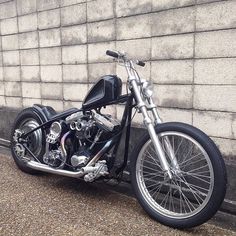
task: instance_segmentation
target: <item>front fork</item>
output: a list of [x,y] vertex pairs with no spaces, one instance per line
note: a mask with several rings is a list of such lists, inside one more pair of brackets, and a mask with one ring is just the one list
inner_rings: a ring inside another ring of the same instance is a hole
[[[141,95],[135,76],[130,76],[129,79],[130,82],[135,96],[138,108],[141,112],[143,116],[144,121],[144,125],[146,126],[153,144],[156,152],[159,158],[162,169],[163,169],[170,179],[172,179],[172,173],[165,154],[158,136],[156,133],[153,123],[148,114],[147,108],[141,96]],[[179,168],[173,149],[168,138],[164,136],[164,144],[169,155],[172,167],[173,167],[178,170]],[[151,98],[150,97],[149,102],[155,121],[155,124],[159,124],[162,123],[160,117],[159,117],[155,106]]]
[[[169,157],[171,162],[172,167],[176,170],[175,171],[179,172],[180,170],[176,157],[176,156],[170,141],[168,137],[164,137],[164,144]],[[162,121],[157,112],[156,106],[153,101],[151,97],[148,100],[149,105],[150,105],[153,116],[155,121],[155,125],[162,123]]]

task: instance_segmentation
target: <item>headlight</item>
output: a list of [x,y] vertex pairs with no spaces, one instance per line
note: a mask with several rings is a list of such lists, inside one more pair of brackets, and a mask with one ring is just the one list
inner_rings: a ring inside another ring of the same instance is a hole
[[151,97],[153,94],[153,83],[149,81],[145,81],[142,86],[143,88],[143,94],[147,97]]

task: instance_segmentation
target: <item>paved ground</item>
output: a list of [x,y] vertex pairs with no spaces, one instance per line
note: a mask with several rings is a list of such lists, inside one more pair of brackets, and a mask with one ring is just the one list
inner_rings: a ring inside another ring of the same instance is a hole
[[134,198],[111,190],[111,188],[96,184],[87,184],[77,180],[58,176],[47,175],[41,176],[32,176],[25,174],[18,170],[10,157],[1,155],[0,160],[0,236],[17,235],[98,235],[186,235],[236,235],[236,232],[232,231],[210,224],[205,224],[192,230],[184,231],[175,230],[162,225],[149,218]]

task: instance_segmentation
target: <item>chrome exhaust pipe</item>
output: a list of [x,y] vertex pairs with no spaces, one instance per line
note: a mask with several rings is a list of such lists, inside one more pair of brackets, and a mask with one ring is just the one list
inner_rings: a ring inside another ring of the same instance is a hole
[[75,172],[59,169],[53,168],[47,165],[34,161],[29,161],[25,164],[29,167],[35,170],[37,170],[53,174],[55,174],[70,177],[75,178],[79,178],[83,176],[87,172],[84,170],[82,170]]
[[86,174],[96,171],[99,168],[97,167],[87,166],[83,167],[80,171],[75,172],[59,169],[53,168],[47,165],[34,161],[29,161],[25,164],[29,167],[35,170],[37,170],[53,174],[75,178],[79,178],[85,175]]
[[85,175],[86,174],[93,172],[97,170],[97,167],[93,166],[99,159],[107,150],[110,146],[112,142],[110,139],[104,146],[93,158],[88,164],[79,171],[74,172],[61,169],[53,168],[47,165],[31,160],[26,162],[26,165],[31,168],[35,170],[39,170],[40,171],[49,173],[54,174],[70,177],[75,178],[79,178]]

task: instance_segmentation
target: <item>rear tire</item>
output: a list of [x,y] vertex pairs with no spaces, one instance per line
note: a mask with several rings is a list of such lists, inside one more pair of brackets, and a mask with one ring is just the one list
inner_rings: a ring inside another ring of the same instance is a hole
[[[189,228],[197,226],[207,221],[216,213],[223,201],[225,196],[227,184],[226,170],[225,165],[220,152],[212,140],[208,136],[198,129],[192,126],[182,123],[172,122],[158,125],[155,129],[160,139],[166,135],[183,135],[183,137],[189,137],[189,140],[194,140],[194,144],[199,144],[199,150],[204,150],[198,160],[194,159],[194,154],[195,148],[193,144],[191,153],[185,149],[185,145],[181,143],[176,155],[177,160],[180,165],[181,174],[176,174],[176,179],[167,181],[164,176],[160,178],[161,168],[157,170],[160,166],[153,172],[152,169],[155,168],[155,164],[158,159],[157,155],[153,163],[148,159],[150,154],[148,150],[144,148],[151,144],[149,134],[145,135],[136,147],[131,155],[131,182],[136,196],[140,204],[151,217],[163,224],[175,228]],[[203,176],[204,171],[207,173],[206,169],[200,168],[205,168],[201,162],[204,158],[202,157],[207,157],[205,163],[209,164],[209,176],[203,177],[199,181],[199,176]],[[201,191],[202,186],[208,186],[207,184],[201,181],[209,180],[209,189],[208,192]],[[192,195],[193,202],[188,204],[184,197]],[[181,151],[192,154],[189,159],[187,154],[177,155]],[[197,187],[192,183],[196,182],[202,184]],[[156,184],[157,186],[155,190],[151,186]],[[182,204],[186,202],[185,206],[190,205],[189,209]],[[197,175],[196,169],[201,171]],[[173,141],[172,147],[176,145]],[[187,169],[182,171],[181,167]],[[190,187],[188,191],[186,190],[188,186]],[[147,152],[145,158],[145,149]],[[187,173],[187,176],[181,173]],[[185,179],[187,184],[183,183]],[[144,166],[145,160],[147,164]],[[150,158],[153,158],[152,153]],[[185,193],[182,196],[181,192]],[[196,167],[198,161],[198,168]],[[195,182],[190,182],[194,180]]]
[[[20,157],[16,154],[15,147],[16,143],[14,139],[15,130],[19,129],[22,130],[26,131],[26,132],[42,124],[42,122],[39,116],[34,112],[32,108],[27,108],[25,109],[19,113],[14,123],[11,133],[11,150],[12,156],[15,162],[19,169],[26,173],[31,174],[37,174],[42,173],[42,172],[34,170],[27,166],[25,161]],[[29,136],[30,139],[28,148],[33,152],[38,159],[38,160],[42,162],[44,153],[45,153],[45,133],[42,129],[38,129],[38,130],[34,132],[30,135]],[[27,157],[32,158],[29,153]]]

